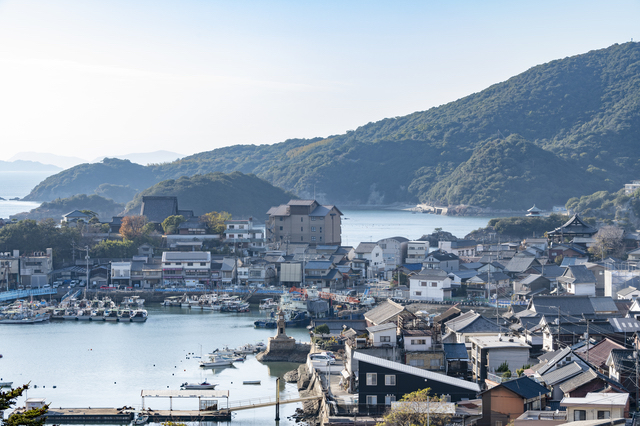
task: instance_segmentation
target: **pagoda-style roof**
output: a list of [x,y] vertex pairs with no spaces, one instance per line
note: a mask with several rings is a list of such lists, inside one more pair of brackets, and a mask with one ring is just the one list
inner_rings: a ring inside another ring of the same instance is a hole
[[566,236],[572,238],[578,236],[583,236],[588,237],[593,235],[597,233],[597,229],[594,228],[582,221],[576,213],[566,223],[552,231],[548,232],[548,237],[561,237]]
[[527,216],[539,216],[542,212],[542,210],[536,207],[534,203],[534,206],[527,210]]

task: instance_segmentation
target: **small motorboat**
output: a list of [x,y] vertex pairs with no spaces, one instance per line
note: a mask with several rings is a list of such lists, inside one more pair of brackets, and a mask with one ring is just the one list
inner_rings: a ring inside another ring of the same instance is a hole
[[226,359],[221,356],[213,354],[210,354],[205,361],[202,361],[199,363],[200,367],[212,367],[231,366],[233,363],[233,361],[229,359]]
[[252,381],[243,381],[243,385],[260,385],[261,383],[261,381],[259,380],[254,380]]
[[181,385],[181,389],[187,390],[188,389],[199,389],[203,390],[210,389],[215,389],[216,384],[212,384],[208,383],[206,380],[201,383],[188,383],[186,382]]

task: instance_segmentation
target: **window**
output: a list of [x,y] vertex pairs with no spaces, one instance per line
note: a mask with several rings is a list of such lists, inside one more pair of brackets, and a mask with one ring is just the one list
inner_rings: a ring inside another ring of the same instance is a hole
[[427,285],[427,282],[420,282],[420,285],[424,287],[428,286]]
[[319,227],[319,231],[321,234],[322,230],[322,227]]
[[395,395],[386,395],[385,398],[385,405],[390,406],[392,402],[395,402],[396,400],[396,399]]
[[437,282],[431,282],[431,287],[437,287]]
[[316,217],[314,216],[310,218],[311,221],[315,221],[316,219]]
[[388,386],[395,386],[396,384],[396,375],[385,375],[385,385]]
[[409,365],[411,366],[418,367],[423,367],[424,365],[424,360],[422,359],[413,359],[409,361]]
[[200,266],[206,266],[206,262],[202,262],[201,261]]
[[301,236],[301,240],[299,241],[303,241],[303,236]]
[[301,222],[303,222],[303,217],[301,217]]
[[280,226],[279,229],[281,232],[283,230],[283,226]]
[[321,237],[320,235],[319,240],[322,241],[322,236]]
[[440,360],[438,359],[431,359],[430,362],[430,367],[433,368],[440,368]]
[[416,291],[415,290],[414,295],[419,296],[421,296],[421,291]]
[[367,373],[366,376],[366,382],[367,386],[376,386],[377,384],[377,373]]
[[380,336],[380,342],[390,342],[391,340],[390,341],[390,336]]
[[426,343],[426,339],[412,339],[411,342],[412,345],[425,345]]
[[301,232],[304,232],[304,230],[302,226],[301,228]]
[[574,421],[577,421],[586,420],[586,410],[575,410],[574,413]]
[[375,395],[367,395],[366,397],[366,401],[367,405],[377,405],[377,396]]
[[283,221],[283,217],[279,217],[279,221]]
[[311,236],[311,241],[316,241],[316,237],[315,236]]
[[311,227],[311,231],[314,232],[316,232],[316,227]]
[[600,409],[597,413],[597,419],[610,419],[610,411],[600,411]]
[[376,253],[376,257],[379,257],[379,253]]
[[386,245],[387,244],[381,244],[380,246],[383,250],[387,248]]
[[188,261],[187,266],[193,266],[193,262],[189,262]]

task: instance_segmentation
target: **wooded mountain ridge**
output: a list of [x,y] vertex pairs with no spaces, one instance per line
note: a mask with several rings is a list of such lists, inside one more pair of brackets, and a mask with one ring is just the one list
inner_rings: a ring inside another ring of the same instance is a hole
[[100,184],[126,185],[138,192],[162,180],[215,172],[251,173],[303,198],[316,197],[319,201],[342,205],[370,205],[400,203],[426,203],[450,205],[469,204],[484,207],[521,210],[536,205],[543,208],[564,204],[569,198],[601,191],[615,192],[627,182],[638,177],[636,171],[640,165],[640,75],[640,44],[630,42],[536,66],[508,80],[451,103],[424,111],[367,124],[345,134],[313,139],[294,139],[271,145],[237,145],[200,153],[166,164],[143,166],[112,159],[96,164],[81,165],[49,177],[35,188],[25,199],[41,201],[81,193],[92,194]]

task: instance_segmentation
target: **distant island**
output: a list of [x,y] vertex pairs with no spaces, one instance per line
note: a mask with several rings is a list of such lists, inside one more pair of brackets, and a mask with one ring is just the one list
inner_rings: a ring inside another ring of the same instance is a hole
[[8,161],[4,161],[0,160],[0,172],[57,172],[62,170],[62,168],[51,164],[45,164],[35,161],[26,161],[22,160]]
[[25,200],[44,201],[81,194],[97,194],[99,185],[127,186],[136,193],[165,180],[216,172],[252,174],[302,198],[316,198],[345,206],[368,205],[390,205],[395,203],[477,207],[498,210],[523,211],[535,204],[544,209],[565,204],[569,198],[585,196],[600,191],[616,192],[636,178],[640,156],[640,127],[637,122],[640,111],[640,82],[636,70],[640,65],[640,44],[631,42],[543,64],[481,91],[437,108],[367,124],[341,135],[311,139],[293,139],[271,145],[237,145],[197,154],[168,163],[143,166],[123,160],[107,159],[100,163],[79,165],[50,177],[34,188]]

